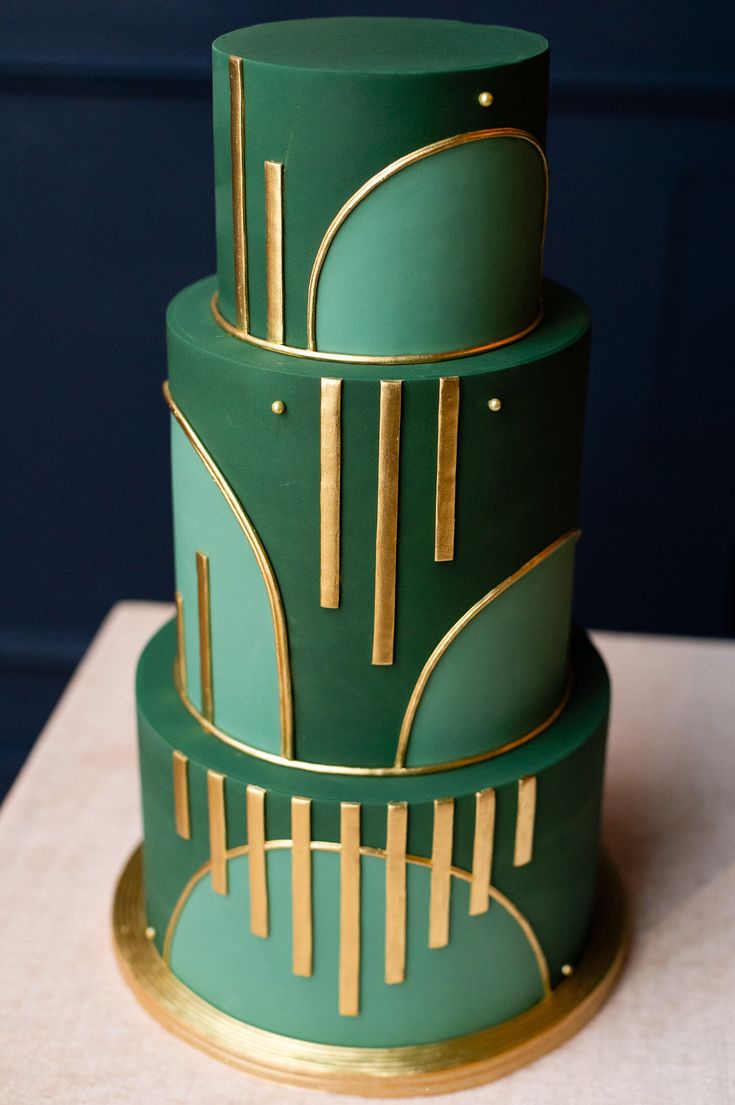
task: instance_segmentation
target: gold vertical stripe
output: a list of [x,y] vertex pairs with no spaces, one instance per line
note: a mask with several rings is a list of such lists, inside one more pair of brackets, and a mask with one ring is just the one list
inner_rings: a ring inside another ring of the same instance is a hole
[[438,411],[435,524],[435,537],[434,558],[436,562],[453,561],[454,554],[456,482],[459,404],[459,377],[440,378]]
[[283,164],[272,161],[264,161],[265,179],[266,260],[267,336],[268,340],[281,344],[284,339],[284,295],[283,272]]
[[523,777],[518,781],[517,796],[517,806],[514,857],[514,866],[523,866],[531,861],[533,854],[534,831],[537,789],[537,780],[535,776]]
[[246,801],[250,906],[250,929],[253,934],[262,937],[268,937],[268,898],[265,841],[265,791],[260,787],[248,785],[246,789]]
[[449,930],[451,887],[451,873],[453,838],[454,800],[450,799],[439,799],[434,801],[434,813],[431,870],[429,932],[429,948],[437,948],[445,946],[449,943]]
[[230,116],[230,130],[234,272],[234,290],[237,326],[247,332],[249,325],[247,256],[245,179],[244,166],[244,87],[242,58],[229,57]]
[[476,794],[475,807],[475,822],[473,848],[472,874],[469,911],[469,915],[480,915],[489,909],[489,887],[491,879],[494,836],[496,801],[495,791],[490,788]]
[[172,754],[172,765],[175,823],[177,834],[184,839],[189,840],[191,835],[190,828],[190,819],[188,773],[188,756],[175,749]]
[[386,916],[385,939],[385,980],[387,984],[402,983],[405,978],[406,936],[406,858],[408,809],[405,802],[396,803],[390,802],[387,806],[386,857]]
[[380,391],[379,447],[377,507],[374,618],[372,660],[373,665],[388,665],[393,664],[395,621],[398,497],[401,403],[401,381],[381,381]]
[[185,636],[183,598],[181,593],[177,591],[175,595],[176,611],[176,633],[177,647],[176,660],[178,684],[181,694],[187,694],[187,682]]
[[223,895],[228,893],[227,859],[226,860],[227,840],[225,802],[225,776],[209,769],[207,775],[207,786],[211,872],[211,884],[214,892]]
[[339,1013],[344,1016],[354,1016],[359,1015],[360,982],[360,804],[342,802],[340,806],[341,843],[340,852],[340,938],[339,961]]
[[212,672],[211,636],[209,557],[197,550],[196,557],[198,600],[200,667],[201,695],[201,711],[206,720],[213,721],[213,695]]
[[311,800],[294,796],[291,800],[291,824],[292,846],[291,852],[292,922],[292,968],[295,975],[306,977],[311,976],[313,967],[311,834]]
[[341,413],[342,379],[322,378],[321,383],[320,420],[320,605],[325,608],[338,608],[340,601],[340,524],[341,502]]

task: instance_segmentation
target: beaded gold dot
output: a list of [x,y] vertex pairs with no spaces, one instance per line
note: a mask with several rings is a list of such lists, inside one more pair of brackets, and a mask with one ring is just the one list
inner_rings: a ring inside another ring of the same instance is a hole
[[568,977],[572,975],[574,971],[574,967],[570,964],[566,964],[562,965],[561,970],[562,975]]
[[479,104],[483,107],[490,107],[494,100],[493,94],[488,91],[483,91],[478,95],[478,100]]
[[490,411],[497,412],[501,410],[502,406],[502,402],[498,397],[494,397],[489,399],[487,404]]
[[271,408],[272,412],[277,415],[280,415],[284,413],[286,409],[285,403],[281,400],[277,400],[272,403]]
[[148,926],[145,931],[145,935],[149,940],[153,940],[155,938],[156,932],[155,928],[152,926]]

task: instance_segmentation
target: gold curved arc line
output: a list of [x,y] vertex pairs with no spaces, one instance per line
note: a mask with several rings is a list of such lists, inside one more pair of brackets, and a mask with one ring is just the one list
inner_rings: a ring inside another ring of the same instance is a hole
[[353,354],[326,352],[276,343],[256,336],[244,329],[234,325],[221,314],[218,304],[219,296],[215,291],[210,301],[210,309],[215,322],[225,332],[241,341],[272,352],[310,360],[342,364],[395,365],[430,364],[478,355],[518,341],[534,331],[543,319],[543,304],[540,298],[537,313],[530,323],[514,334],[483,344],[456,350],[437,353],[411,354],[391,356]]
[[[266,587],[273,622],[279,695],[279,706],[281,737],[281,760],[292,761],[294,754],[293,717],[293,701],[286,622],[282,601],[274,572],[262,543],[244,509],[193,428],[171,395],[169,385],[166,381],[163,386],[164,398],[171,412],[231,510],[254,554]],[[190,705],[177,681],[177,688],[185,704]]]
[[541,734],[557,720],[568,704],[573,688],[573,674],[570,665],[567,670],[566,682],[560,701],[546,719],[529,731],[497,748],[459,759],[430,765],[377,767],[366,767],[326,764],[283,757],[248,744],[228,734],[206,719],[183,692],[178,680],[178,670],[175,664],[173,670],[174,686],[184,707],[197,722],[203,730],[230,746],[256,759],[286,767],[314,773],[356,776],[397,776],[421,775],[463,768],[498,757],[530,741]]
[[[475,616],[517,582],[569,541],[578,539],[581,533],[580,529],[574,529],[567,532],[529,560],[519,569],[493,588],[467,611],[451,628],[439,642],[430,656],[421,672],[408,703],[401,728],[394,767],[405,769],[405,765],[412,727],[419,704],[427,684],[440,659],[459,634]],[[546,721],[542,726],[547,727],[550,722]]]
[[[545,954],[531,924],[514,902],[490,883],[488,889],[489,896],[501,906],[516,922],[523,932],[530,946],[537,964],[545,996],[551,995],[550,974]],[[209,859],[190,877],[174,907],[166,931],[163,948],[164,963],[169,964],[174,933],[184,907],[195,886],[207,875],[212,865]],[[340,843],[331,841],[311,841],[311,850],[339,853],[341,849]],[[286,839],[273,839],[265,842],[265,850],[291,850],[293,841]],[[387,861],[387,850],[361,845],[359,851],[361,856],[372,856]],[[454,865],[449,865],[449,874],[472,884],[472,873]],[[432,859],[406,853],[406,863],[432,868]],[[247,844],[227,850],[224,855],[225,861],[246,855],[249,849]]]
[[413,151],[390,163],[366,181],[342,206],[330,224],[317,251],[309,279],[307,303],[307,343],[309,350],[316,351],[316,304],[319,279],[328,252],[338,231],[349,216],[366,197],[387,180],[405,168],[431,156],[462,145],[499,137],[514,138],[528,142],[540,156],[544,173],[544,199],[540,248],[541,253],[539,280],[541,276],[548,209],[548,166],[544,151],[539,142],[528,132],[514,128],[491,128],[452,136]]

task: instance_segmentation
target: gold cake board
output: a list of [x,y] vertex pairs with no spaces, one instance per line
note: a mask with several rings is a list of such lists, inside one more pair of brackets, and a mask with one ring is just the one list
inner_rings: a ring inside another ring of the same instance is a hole
[[115,948],[124,976],[142,1005],[167,1029],[218,1059],[258,1077],[308,1088],[376,1097],[396,1097],[446,1093],[495,1080],[532,1061],[564,1042],[582,1027],[602,1005],[620,975],[629,943],[629,926],[622,892],[616,874],[607,862],[602,865],[592,929],[586,948],[571,977],[564,979],[547,999],[502,1025],[437,1043],[389,1048],[362,1048],[330,1045],[298,1040],[244,1024],[199,998],[171,973],[146,932],[142,870],[142,846],[132,854],[117,884],[113,910],[113,928]]

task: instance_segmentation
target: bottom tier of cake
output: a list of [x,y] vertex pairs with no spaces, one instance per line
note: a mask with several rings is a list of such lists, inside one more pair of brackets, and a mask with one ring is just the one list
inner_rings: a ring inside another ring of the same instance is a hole
[[[174,626],[168,625],[151,641],[141,659],[137,680],[144,821],[144,898],[135,861],[128,870],[118,894],[118,948],[138,988],[168,1023],[203,1046],[260,1073],[308,1084],[373,1093],[411,1093],[409,1071],[435,1071],[434,1092],[494,1076],[486,1061],[521,1040],[534,1040],[534,1054],[556,1043],[552,1026],[593,1008],[618,969],[623,939],[620,903],[608,884],[600,900],[598,834],[609,693],[604,664],[584,634],[574,634],[571,658],[574,684],[568,704],[553,726],[526,744],[486,762],[424,775],[345,774],[252,757],[203,731],[178,698],[171,676],[176,647]],[[323,1072],[319,1077],[296,1070],[301,1060]],[[469,1063],[477,1077],[455,1074]],[[455,1070],[449,1082],[437,1072]]]

